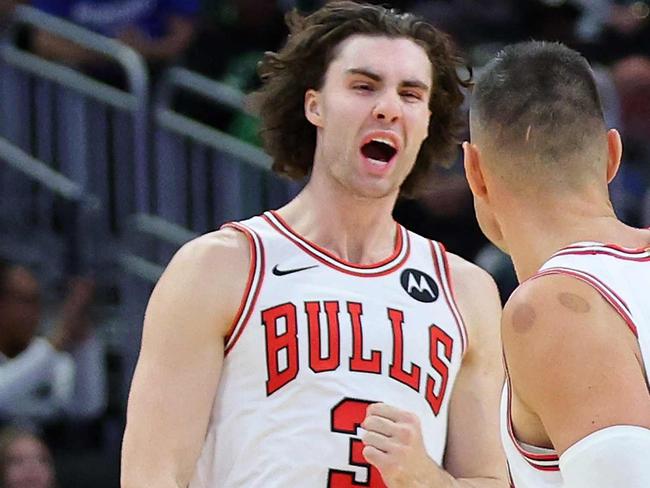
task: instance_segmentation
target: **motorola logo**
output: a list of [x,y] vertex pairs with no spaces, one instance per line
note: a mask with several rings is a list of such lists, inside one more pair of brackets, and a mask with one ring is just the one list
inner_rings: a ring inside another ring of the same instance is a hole
[[402,288],[413,298],[418,301],[426,303],[434,302],[439,296],[439,289],[432,277],[418,270],[409,268],[405,270],[401,273],[400,280]]

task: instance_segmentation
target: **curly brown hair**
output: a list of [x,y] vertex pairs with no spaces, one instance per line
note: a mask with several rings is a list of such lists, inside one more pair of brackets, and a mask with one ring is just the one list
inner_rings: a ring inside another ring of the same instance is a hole
[[449,37],[419,17],[380,6],[347,1],[331,2],[309,16],[302,16],[296,10],[287,14],[286,20],[290,33],[285,46],[278,52],[267,52],[259,63],[258,71],[263,83],[262,88],[251,94],[249,101],[252,109],[261,119],[261,134],[265,148],[272,158],[274,171],[298,180],[308,175],[312,167],[316,143],[316,129],[304,116],[304,95],[307,90],[322,88],[327,70],[336,53],[336,47],[349,36],[361,34],[411,39],[425,50],[432,64],[433,84],[429,106],[431,114],[427,139],[423,142],[412,171],[401,187],[402,196],[414,196],[422,186],[420,181],[428,172],[433,162],[444,163],[453,158],[463,125],[460,107],[464,98],[462,88],[471,85],[471,68],[467,80],[461,79],[456,69],[464,65],[462,58],[457,55]]

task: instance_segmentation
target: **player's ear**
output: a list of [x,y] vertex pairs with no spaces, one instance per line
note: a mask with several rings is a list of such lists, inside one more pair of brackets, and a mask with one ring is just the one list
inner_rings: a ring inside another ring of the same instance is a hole
[[622,155],[622,143],[620,133],[615,129],[610,129],[607,134],[608,150],[607,179],[608,183],[612,181],[616,175],[620,166]]
[[322,127],[321,102],[320,92],[313,89],[308,89],[305,94],[304,105],[305,115],[308,121],[312,124],[317,127]]
[[466,178],[470,188],[475,197],[481,199],[485,199],[487,196],[487,189],[483,172],[481,167],[480,152],[476,145],[466,141],[462,144],[464,159],[464,166]]

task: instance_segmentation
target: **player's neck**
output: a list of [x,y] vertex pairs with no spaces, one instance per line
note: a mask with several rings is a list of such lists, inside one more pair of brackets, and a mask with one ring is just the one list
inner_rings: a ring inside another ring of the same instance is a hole
[[396,227],[392,212],[397,195],[392,195],[382,198],[361,198],[344,191],[338,191],[327,185],[317,185],[310,182],[296,198],[280,210],[280,214],[294,230],[309,240],[333,253],[341,259],[358,264],[373,264],[388,258],[395,249]]
[[611,242],[613,237],[633,230],[618,220],[609,201],[594,201],[578,198],[565,198],[554,201],[546,200],[543,205],[532,199],[514,206],[512,211],[501,222],[502,231],[519,280],[524,281],[536,273],[543,264],[557,251],[573,243],[584,241]]

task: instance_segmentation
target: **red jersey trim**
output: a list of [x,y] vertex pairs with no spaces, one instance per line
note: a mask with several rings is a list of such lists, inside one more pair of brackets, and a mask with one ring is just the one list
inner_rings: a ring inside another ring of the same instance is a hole
[[543,276],[555,274],[562,274],[571,276],[592,286],[620,315],[637,338],[638,338],[638,331],[631,314],[629,307],[615,292],[599,279],[592,275],[583,271],[570,268],[558,267],[552,267],[544,270],[531,277],[530,280]]
[[650,261],[650,248],[645,248],[631,249],[611,244],[606,245],[598,243],[583,243],[569,246],[555,253],[552,257],[571,255],[607,255],[618,259],[641,262],[645,262]]
[[338,258],[328,251],[309,241],[296,232],[274,211],[269,211],[262,215],[272,228],[291,241],[303,251],[323,264],[342,272],[359,277],[375,277],[387,275],[402,266],[410,256],[410,238],[407,230],[396,222],[397,233],[395,249],[392,255],[386,259],[372,265],[359,265]]
[[[469,341],[466,326],[461,314],[458,308],[451,279],[451,275],[445,249],[441,243],[429,240],[436,273],[441,284],[442,291],[446,301],[455,319],[456,323],[461,339],[462,355],[464,356],[468,346]],[[440,271],[444,270],[444,274]]]
[[244,234],[249,242],[251,260],[246,288],[242,297],[239,308],[232,325],[225,339],[225,354],[226,356],[235,345],[246,326],[251,313],[258,298],[264,277],[264,250],[262,242],[259,236],[251,229],[239,223],[229,223],[222,226],[232,228]]

